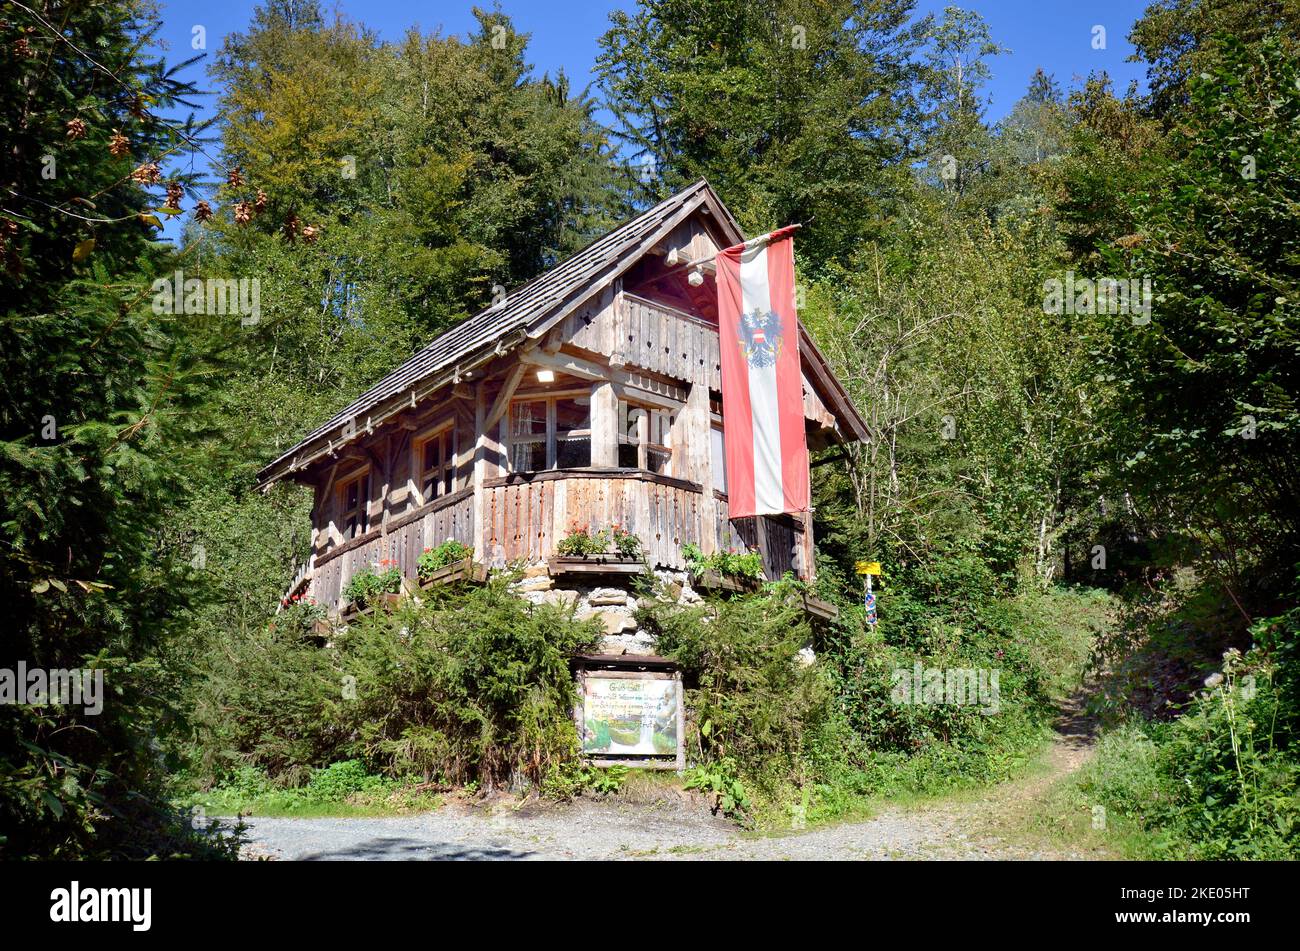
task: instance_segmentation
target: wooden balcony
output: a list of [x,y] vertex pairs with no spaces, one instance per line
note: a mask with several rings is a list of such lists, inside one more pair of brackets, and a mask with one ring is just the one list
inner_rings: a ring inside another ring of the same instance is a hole
[[473,519],[473,489],[465,489],[389,519],[387,524],[316,556],[308,571],[305,592],[317,602],[333,610],[338,610],[341,590],[357,571],[390,559],[400,568],[404,577],[418,579],[418,558],[425,548],[433,548],[451,538],[470,547],[474,542]]
[[[762,554],[765,576],[774,580],[789,572],[806,579],[811,547],[802,521],[789,517],[754,519],[733,523],[728,518],[726,497],[686,480],[633,469],[586,469],[514,474],[483,483],[483,550],[473,554],[478,564],[545,563],[556,557],[556,545],[576,526],[595,532],[617,524],[637,535],[643,543],[645,567],[678,570],[687,568],[681,548],[688,542],[706,550],[757,550]],[[321,553],[301,571],[290,594],[301,591],[331,610],[339,610],[342,589],[356,572],[385,560],[393,561],[406,578],[417,579],[420,553],[451,538],[471,547],[475,544],[475,498],[471,487],[389,519],[388,524]]]
[[[639,536],[644,547],[647,566],[681,571],[687,565],[681,547],[689,542],[707,551],[720,549],[757,550],[763,555],[765,575],[770,579],[781,578],[788,570],[805,579],[812,549],[802,521],[788,517],[745,520],[736,525],[728,519],[726,497],[693,482],[640,470],[620,469],[567,470],[512,475],[485,483],[485,534],[490,555],[507,561],[543,562],[555,555],[555,545],[576,526],[595,532],[617,524]],[[702,534],[707,530],[713,535],[707,544]]]

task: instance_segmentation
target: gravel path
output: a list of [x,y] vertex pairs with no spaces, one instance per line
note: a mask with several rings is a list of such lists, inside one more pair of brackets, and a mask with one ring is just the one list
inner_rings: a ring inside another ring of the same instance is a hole
[[721,859],[727,860],[1076,859],[1099,857],[1041,846],[1008,831],[1007,818],[1040,810],[1048,792],[1058,780],[1081,765],[1092,752],[1092,726],[1076,704],[1067,704],[1043,771],[969,796],[955,797],[913,809],[892,809],[872,818],[781,835],[754,836],[743,833],[728,821],[711,815],[703,799],[686,794],[661,794],[647,801],[584,799],[565,805],[538,804],[469,806],[455,802],[431,813],[385,818],[251,819],[246,857],[294,860],[422,860]]

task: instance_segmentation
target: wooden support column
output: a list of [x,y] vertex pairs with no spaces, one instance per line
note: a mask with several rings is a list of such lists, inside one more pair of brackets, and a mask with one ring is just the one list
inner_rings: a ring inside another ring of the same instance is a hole
[[613,467],[617,465],[618,452],[617,448],[618,434],[618,397],[613,383],[609,381],[602,381],[594,385],[591,404],[591,465],[595,467]]
[[811,584],[815,579],[813,524],[813,515],[810,511],[803,513],[799,516],[802,520],[804,531],[799,540],[801,548],[801,554],[804,561],[804,568],[803,579]]
[[491,530],[487,523],[488,519],[487,500],[485,481],[499,475],[502,456],[502,447],[498,437],[498,427],[504,425],[504,412],[498,419],[499,426],[488,425],[489,414],[495,411],[489,400],[487,380],[478,383],[475,388],[475,436],[472,467],[473,503],[474,520],[473,533],[474,559],[483,564],[490,564],[493,555],[489,548]]
[[684,463],[683,477],[700,484],[703,488],[699,510],[700,528],[700,548],[706,555],[718,551],[717,526],[717,501],[714,496],[711,451],[709,392],[707,384],[696,383],[691,385],[686,402],[678,416],[672,433],[674,454],[680,453]]

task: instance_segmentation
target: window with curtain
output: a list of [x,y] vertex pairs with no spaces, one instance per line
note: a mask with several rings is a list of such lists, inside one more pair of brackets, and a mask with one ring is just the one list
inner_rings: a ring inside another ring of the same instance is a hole
[[557,398],[554,402],[556,442],[556,468],[574,468],[591,466],[591,401],[589,397],[569,398]]
[[513,403],[510,410],[509,438],[510,444],[510,466],[512,471],[538,471],[547,468],[547,430],[548,402],[544,400],[530,400]]
[[519,400],[511,405],[508,435],[510,468],[516,472],[538,471],[555,468],[580,468],[591,466],[591,397],[584,393],[540,399],[532,398]]

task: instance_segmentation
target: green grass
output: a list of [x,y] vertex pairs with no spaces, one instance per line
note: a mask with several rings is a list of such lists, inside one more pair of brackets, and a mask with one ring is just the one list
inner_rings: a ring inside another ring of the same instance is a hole
[[242,768],[217,787],[181,797],[180,804],[190,810],[198,808],[209,816],[318,817],[366,817],[428,811],[439,807],[444,800],[424,784],[413,781],[399,781],[368,774],[358,760],[339,762],[314,772],[306,785],[296,788],[277,788],[264,774],[252,767]]

